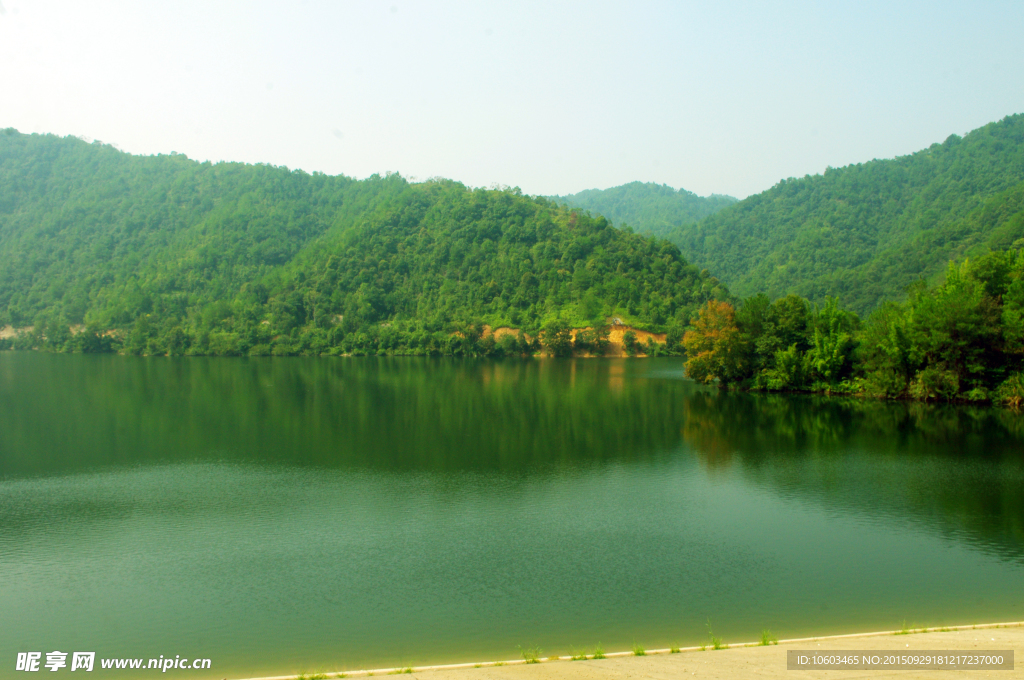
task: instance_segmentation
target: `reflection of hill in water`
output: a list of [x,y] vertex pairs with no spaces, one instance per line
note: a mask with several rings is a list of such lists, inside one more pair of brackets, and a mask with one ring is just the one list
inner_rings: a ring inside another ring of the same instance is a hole
[[883,515],[915,518],[945,531],[964,530],[981,541],[1024,546],[1024,417],[1000,410],[777,395],[722,394],[679,379],[678,360],[470,361],[401,358],[319,359],[173,359],[4,353],[0,359],[0,478],[61,474],[158,462],[228,461],[387,471],[492,471],[520,475],[548,469],[669,458],[682,446],[694,452],[710,473],[737,466],[744,478],[782,494],[872,517]]
[[332,467],[438,470],[529,470],[579,462],[646,457],[677,444],[689,382],[635,379],[641,363],[615,360],[481,362],[410,358],[254,359],[181,359],[9,354],[0,356],[0,398],[7,407],[0,412],[0,475],[51,474],[85,468],[152,461],[237,460]]
[[963,531],[991,548],[1019,555],[1024,547],[1024,416],[1000,409],[812,397],[701,392],[688,396],[684,437],[710,471],[739,465],[744,477],[786,496],[808,500],[829,508],[853,510],[866,518],[888,516],[923,522],[945,532]]

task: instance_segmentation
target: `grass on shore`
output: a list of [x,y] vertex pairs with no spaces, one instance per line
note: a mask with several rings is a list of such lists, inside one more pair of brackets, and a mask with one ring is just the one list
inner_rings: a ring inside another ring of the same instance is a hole
[[542,650],[538,647],[525,648],[519,647],[521,655],[525,663],[530,664],[539,663]]
[[[710,622],[708,618],[706,625],[708,631],[708,635],[711,647],[715,650],[718,650],[728,648],[728,645],[724,644],[722,639],[714,635]],[[701,651],[706,650],[706,645],[701,645]]]

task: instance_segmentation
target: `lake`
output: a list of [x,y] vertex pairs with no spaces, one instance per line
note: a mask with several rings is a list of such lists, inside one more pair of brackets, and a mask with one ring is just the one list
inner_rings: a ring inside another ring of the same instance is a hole
[[[768,627],[778,638],[1024,619],[1024,416],[1000,409],[720,392],[686,380],[676,359],[470,361],[411,358],[145,358],[0,352],[0,676],[12,676],[18,651],[96,651],[97,657],[210,657],[211,671],[167,671],[171,675],[217,678],[518,658],[520,647],[540,647],[544,655],[582,650],[701,644],[711,630],[726,642],[753,641]],[[126,679],[130,671],[97,671]]]

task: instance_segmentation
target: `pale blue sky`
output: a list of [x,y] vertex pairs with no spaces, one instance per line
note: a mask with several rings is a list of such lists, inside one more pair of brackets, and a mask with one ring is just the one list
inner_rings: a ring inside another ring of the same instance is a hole
[[123,2],[0,0],[0,127],[100,139],[132,153],[183,152],[196,159],[259,162],[358,177],[392,170],[421,180],[439,174],[473,186],[518,185],[527,193],[566,193],[642,180],[686,188],[699,194],[726,193],[741,197],[764,190],[785,177],[817,173],[834,166],[905,154],[1024,109],[1024,2],[700,2],[279,2]]

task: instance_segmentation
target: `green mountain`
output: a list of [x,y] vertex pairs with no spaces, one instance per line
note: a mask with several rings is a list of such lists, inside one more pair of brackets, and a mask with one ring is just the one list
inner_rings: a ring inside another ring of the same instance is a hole
[[551,197],[557,202],[603,215],[620,227],[627,225],[639,232],[665,238],[737,202],[734,197],[719,195],[701,197],[682,189],[676,190],[668,186],[651,183],[634,182],[604,190],[592,189],[570,195]]
[[844,305],[862,314],[885,300],[903,299],[908,285],[919,279],[938,280],[950,260],[1009,247],[1024,237],[1024,115],[1017,114],[978,129],[962,138],[956,135],[911,155],[827,170],[824,174],[788,180],[708,217],[694,227],[681,227],[667,235],[693,263],[712,269],[739,296],[765,293],[774,299],[792,292],[820,303],[829,295],[839,297]]
[[[456,353],[478,339],[481,323],[535,330],[556,319],[579,325],[616,315],[639,326],[660,329],[686,321],[704,301],[729,297],[717,280],[687,263],[673,244],[616,230],[607,221],[511,190],[471,189],[448,179],[412,185],[397,174],[360,180],[261,165],[199,163],[181,155],[138,157],[69,137],[25,135],[9,129],[0,132],[0,325],[35,325],[37,342],[91,349],[122,341],[125,350],[143,353],[316,353],[331,352]],[[89,332],[64,338],[72,324],[87,324]]]

